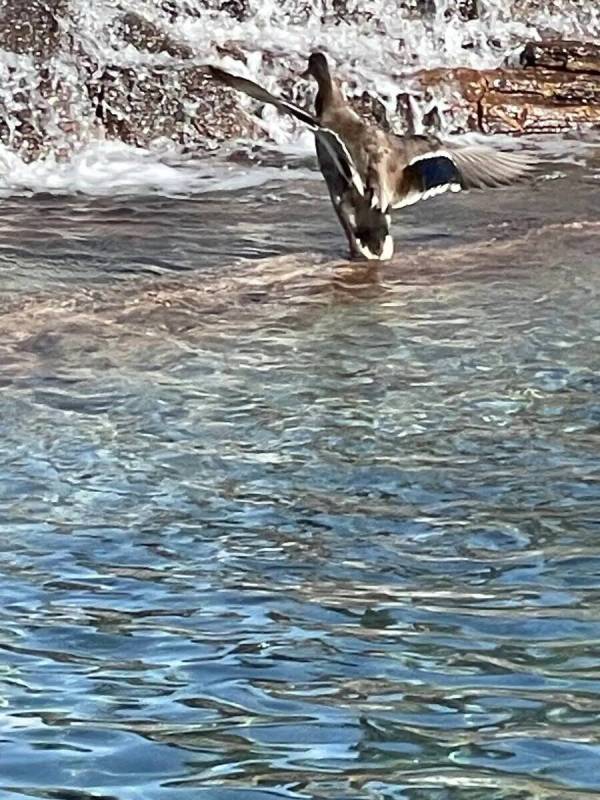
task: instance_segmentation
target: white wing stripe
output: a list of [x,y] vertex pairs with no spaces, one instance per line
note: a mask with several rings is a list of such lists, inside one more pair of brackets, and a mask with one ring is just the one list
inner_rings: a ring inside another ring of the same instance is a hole
[[418,202],[438,195],[447,192],[445,191],[458,192],[462,190],[461,184],[456,183],[450,183],[436,186],[423,192],[421,191],[414,190],[403,196],[402,199],[392,206],[395,209],[400,208],[414,204]]
[[337,133],[330,129],[320,126],[315,131],[315,135],[327,149],[341,175],[345,178],[346,172],[341,165],[338,154],[327,139],[327,136],[320,136],[320,133],[326,133],[330,135],[335,139],[348,163],[350,170],[352,182],[359,194],[364,197],[364,185],[348,150],[346,146]]
[[439,149],[419,154],[415,156],[410,160],[406,166],[410,166],[421,161],[427,160],[435,158],[445,157],[454,162],[452,153],[448,151],[443,149]]

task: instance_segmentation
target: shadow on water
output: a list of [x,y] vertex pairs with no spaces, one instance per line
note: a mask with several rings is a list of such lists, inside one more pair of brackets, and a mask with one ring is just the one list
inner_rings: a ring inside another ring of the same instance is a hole
[[[472,197],[407,213],[394,262],[373,269],[335,260],[338,239],[323,197],[311,198],[309,185],[274,202],[246,195],[234,220],[229,200],[132,202],[126,209],[95,201],[12,202],[2,210],[0,248],[7,257],[0,323],[0,635],[1,797],[252,800],[283,798],[579,800],[600,796],[597,720],[600,709],[598,524],[600,220],[591,214],[592,190],[573,181],[568,210],[548,182],[532,202],[525,190]],[[243,260],[255,246],[262,260]]]

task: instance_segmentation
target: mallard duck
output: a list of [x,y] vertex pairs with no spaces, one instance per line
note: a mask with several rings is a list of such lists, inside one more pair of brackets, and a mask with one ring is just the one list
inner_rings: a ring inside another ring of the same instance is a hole
[[262,102],[274,105],[282,112],[290,114],[312,129],[315,136],[317,156],[335,210],[348,239],[351,257],[385,260],[392,258],[391,211],[448,191],[457,192],[465,189],[506,186],[528,175],[534,166],[533,160],[526,155],[498,151],[484,145],[457,145],[432,136],[401,136],[387,132],[362,120],[350,107],[338,83],[332,78],[325,54],[318,52],[310,56],[304,77],[314,77],[318,86],[314,115],[286,100],[276,96],[252,81],[226,72],[218,67],[210,67],[213,78]]

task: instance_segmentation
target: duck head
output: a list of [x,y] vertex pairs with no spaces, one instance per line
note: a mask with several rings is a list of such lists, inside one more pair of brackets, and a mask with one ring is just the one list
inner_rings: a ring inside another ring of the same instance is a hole
[[327,60],[324,54],[320,52],[314,52],[309,56],[307,69],[302,74],[302,78],[314,77],[320,84],[330,81],[330,76],[329,69]]

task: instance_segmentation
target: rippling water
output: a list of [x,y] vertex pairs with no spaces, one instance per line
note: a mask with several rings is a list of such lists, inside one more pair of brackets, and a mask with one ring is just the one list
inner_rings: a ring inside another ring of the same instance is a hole
[[537,187],[433,201],[399,216],[397,260],[376,272],[339,261],[340,237],[320,184],[311,181],[183,200],[160,198],[84,199],[43,196],[5,200],[0,212],[0,790],[2,798],[117,798],[121,800],[322,798],[378,800],[581,799],[600,796],[600,633],[599,466],[600,438],[600,187],[594,174],[582,166]]

